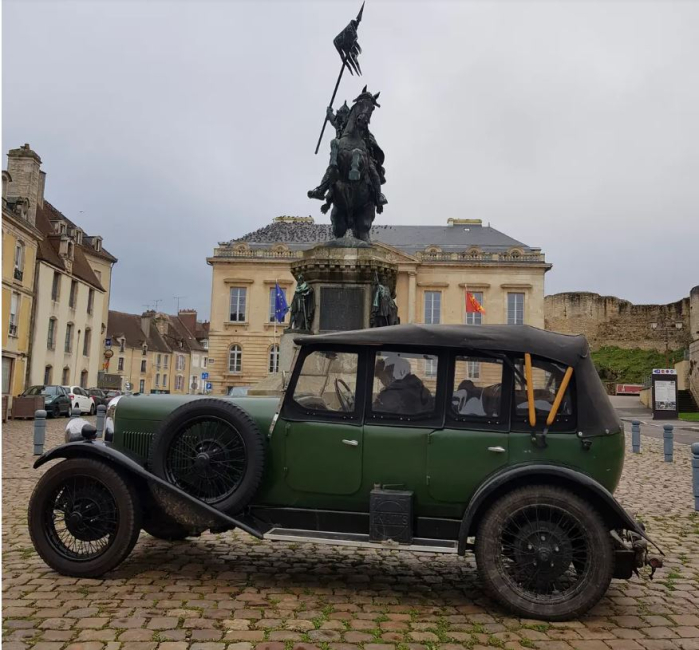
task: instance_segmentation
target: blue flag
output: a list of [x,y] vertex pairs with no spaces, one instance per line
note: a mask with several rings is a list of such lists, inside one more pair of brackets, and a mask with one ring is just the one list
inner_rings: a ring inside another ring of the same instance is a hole
[[289,310],[284,291],[276,282],[275,287],[275,305],[274,312],[276,321],[280,323],[284,321],[286,315]]

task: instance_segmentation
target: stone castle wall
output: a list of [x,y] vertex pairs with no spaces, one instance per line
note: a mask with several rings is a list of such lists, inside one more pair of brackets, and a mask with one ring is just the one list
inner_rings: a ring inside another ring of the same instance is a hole
[[689,387],[694,397],[695,401],[699,404],[699,284],[690,291],[690,325],[691,341],[689,349]]
[[[690,297],[665,305],[635,305],[628,301],[611,296],[604,296],[588,292],[571,292],[545,296],[545,327],[550,330],[571,334],[584,334],[593,349],[605,346],[615,346],[629,349],[633,348],[665,350],[666,332],[661,329],[665,323],[682,322],[682,330],[673,329],[667,333],[669,349],[687,348],[693,338],[699,338],[699,334],[690,335]],[[696,304],[695,310],[697,314],[694,332],[699,328],[699,286],[693,294]],[[659,322],[659,329],[654,331],[651,327],[652,322]],[[699,382],[699,370],[696,377]]]

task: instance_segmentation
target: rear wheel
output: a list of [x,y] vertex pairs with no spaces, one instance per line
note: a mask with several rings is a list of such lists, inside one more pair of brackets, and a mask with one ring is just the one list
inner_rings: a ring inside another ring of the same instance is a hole
[[[255,423],[248,414],[232,403],[217,399],[198,399],[187,403],[172,412],[162,423],[154,437],[150,452],[149,463],[153,473],[178,487],[189,494],[221,510],[232,514],[238,512],[250,502],[260,484],[264,468],[265,458],[264,441]],[[154,496],[158,501],[158,492],[154,490]]]
[[38,482],[30,499],[28,518],[30,536],[38,553],[47,564],[59,573],[76,577],[98,577],[118,566],[129,554],[137,541],[141,526],[141,510],[136,492],[113,468],[99,461],[82,457],[63,461],[49,469]]
[[510,610],[521,616],[556,621],[578,617],[597,603],[606,591],[613,575],[614,563],[612,541],[607,528],[595,509],[571,492],[554,486],[540,485],[518,489],[504,496],[487,511],[480,524],[476,539],[476,556],[479,574],[486,590]]
[[56,418],[60,417],[60,406],[59,404],[55,404],[52,408],[51,413],[51,417]]
[[93,402],[90,406],[89,415],[94,415],[95,411],[95,406]]

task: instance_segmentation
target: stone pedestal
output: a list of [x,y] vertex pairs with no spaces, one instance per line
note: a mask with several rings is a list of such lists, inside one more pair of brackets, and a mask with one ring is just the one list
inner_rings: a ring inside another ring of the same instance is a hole
[[352,238],[342,238],[304,251],[302,258],[292,264],[291,271],[297,278],[301,275],[314,290],[315,312],[311,330],[313,334],[344,330],[369,328],[370,323],[373,289],[377,281],[387,287],[394,295],[397,275],[397,264],[388,260],[388,253],[383,249]]
[[249,395],[280,395],[284,389],[297,349],[292,339],[302,334],[315,334],[354,329],[370,328],[370,322],[374,288],[377,281],[388,288],[395,295],[397,272],[397,263],[389,261],[387,251],[353,238],[344,238],[319,245],[304,252],[302,258],[292,264],[291,271],[297,279],[300,275],[314,290],[315,310],[311,332],[286,330],[280,340],[279,372],[262,381],[250,390]]

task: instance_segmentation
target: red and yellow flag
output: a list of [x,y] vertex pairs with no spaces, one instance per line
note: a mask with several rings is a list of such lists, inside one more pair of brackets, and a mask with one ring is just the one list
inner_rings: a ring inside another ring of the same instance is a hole
[[485,310],[471,292],[466,292],[466,313],[485,313]]

